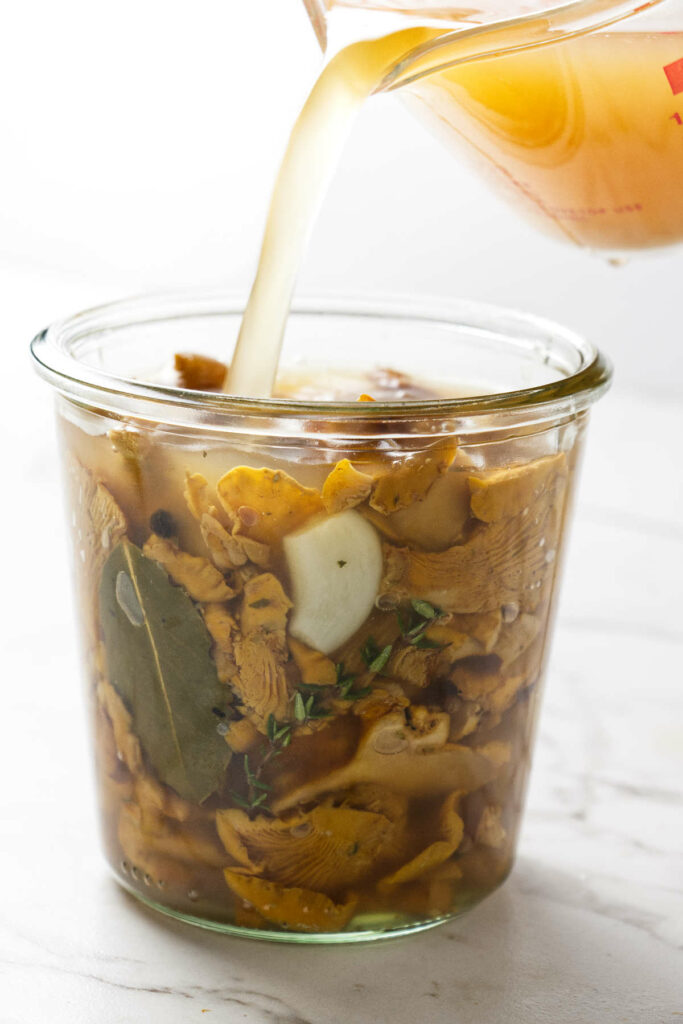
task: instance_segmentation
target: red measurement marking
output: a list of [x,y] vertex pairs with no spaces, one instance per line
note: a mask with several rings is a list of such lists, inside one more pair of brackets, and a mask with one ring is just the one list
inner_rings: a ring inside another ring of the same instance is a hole
[[683,92],[683,57],[674,62],[663,67],[663,70],[669,82],[673,95]]

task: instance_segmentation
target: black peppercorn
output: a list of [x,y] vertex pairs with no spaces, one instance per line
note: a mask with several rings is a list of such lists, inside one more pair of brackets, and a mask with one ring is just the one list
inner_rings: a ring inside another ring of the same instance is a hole
[[150,517],[150,528],[154,533],[163,538],[171,538],[177,534],[177,528],[173,517],[166,509],[157,509]]

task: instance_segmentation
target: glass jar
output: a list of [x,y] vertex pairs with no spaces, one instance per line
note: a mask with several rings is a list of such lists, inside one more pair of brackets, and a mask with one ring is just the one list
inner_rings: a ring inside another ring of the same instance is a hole
[[[117,881],[140,900],[183,921],[241,935],[299,942],[361,941],[427,928],[465,911],[501,884],[511,868],[520,825],[570,503],[591,403],[609,386],[610,368],[594,347],[547,320],[470,303],[418,306],[402,303],[303,302],[294,307],[285,341],[283,368],[321,381],[330,367],[338,374],[368,369],[369,353],[396,391],[396,401],[253,400],[178,387],[169,367],[179,350],[224,357],[237,334],[242,306],[223,294],[199,293],[134,299],[88,311],[41,332],[31,346],[38,371],[54,387],[69,512],[104,849]],[[402,375],[461,384],[458,398],[401,399]]]

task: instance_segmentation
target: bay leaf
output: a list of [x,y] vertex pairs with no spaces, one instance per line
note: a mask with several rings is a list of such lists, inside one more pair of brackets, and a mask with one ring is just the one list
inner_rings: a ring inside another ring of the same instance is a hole
[[113,550],[102,570],[99,600],[110,682],[125,702],[133,718],[133,728],[159,779],[173,788],[184,799],[201,803],[219,787],[230,757],[230,749],[216,728],[220,721],[213,709],[224,711],[229,695],[219,680],[210,652],[212,640],[198,610],[183,588],[173,585],[161,566],[144,556],[141,550],[124,538]]

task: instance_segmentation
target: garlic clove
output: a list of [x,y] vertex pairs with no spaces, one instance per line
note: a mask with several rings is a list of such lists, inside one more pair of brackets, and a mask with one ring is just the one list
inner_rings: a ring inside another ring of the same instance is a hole
[[382,573],[382,550],[379,538],[372,526],[357,512],[348,510],[317,521],[285,537],[283,544],[291,581],[294,607],[289,624],[289,633],[310,647],[325,654],[332,652],[352,636],[370,614],[379,590]]

